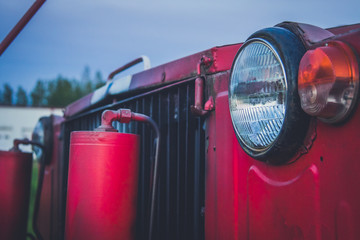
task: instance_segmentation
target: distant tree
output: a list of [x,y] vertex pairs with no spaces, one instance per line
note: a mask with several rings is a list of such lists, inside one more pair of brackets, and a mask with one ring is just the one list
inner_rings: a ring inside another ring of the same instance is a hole
[[54,107],[63,107],[69,104],[74,101],[78,98],[75,94],[75,93],[72,82],[67,79],[66,79],[61,76],[60,76],[54,81],[49,82],[48,87],[48,94],[47,101],[49,106]]
[[12,105],[12,101],[13,91],[11,87],[7,82],[5,85],[4,83],[3,98],[3,103],[4,105],[8,105],[8,106]]
[[80,81],[75,79],[71,80],[60,75],[56,79],[48,80],[46,85],[44,81],[38,80],[35,87],[31,93],[31,97],[32,105],[35,106],[63,107],[80,98],[92,92],[96,89],[100,87],[105,84],[101,72],[97,71],[93,79],[91,78],[89,66],[85,66],[82,76]]
[[16,95],[16,105],[19,106],[27,106],[28,102],[28,98],[25,90],[20,86],[19,85]]
[[96,89],[95,85],[96,85],[91,77],[91,73],[90,68],[89,66],[85,66],[83,71],[80,83],[82,92],[82,96],[86,95],[91,92],[95,89]]
[[45,106],[47,105],[46,98],[46,88],[45,84],[42,80],[38,80],[35,86],[30,95],[32,103],[32,106],[37,106],[37,107],[41,106]]
[[95,85],[95,89],[97,89],[105,84],[104,80],[100,71],[97,71],[95,74],[95,80],[94,78],[95,82],[94,80]]
[[4,105],[3,100],[3,92],[0,88],[0,105]]
[[89,66],[85,66],[82,74],[81,81],[83,83],[91,81],[90,71],[90,67]]
[[83,89],[82,96],[86,95],[91,92],[93,91],[94,87],[91,81],[89,81],[85,83],[82,85],[82,91]]
[[83,95],[84,97],[84,91],[82,89],[81,85],[78,81],[74,80],[72,83],[73,88],[73,92],[76,99],[78,99],[82,97]]

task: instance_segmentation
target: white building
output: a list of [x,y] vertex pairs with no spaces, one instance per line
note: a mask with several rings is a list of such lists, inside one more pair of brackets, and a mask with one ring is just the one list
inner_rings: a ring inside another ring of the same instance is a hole
[[[13,145],[13,140],[17,138],[22,139],[26,138],[31,139],[32,132],[36,124],[40,117],[44,116],[48,116],[52,114],[62,116],[63,114],[62,109],[56,108],[29,107],[6,106],[0,106],[0,150],[9,150]],[[28,146],[26,147],[21,147],[22,150],[28,152],[32,149]]]

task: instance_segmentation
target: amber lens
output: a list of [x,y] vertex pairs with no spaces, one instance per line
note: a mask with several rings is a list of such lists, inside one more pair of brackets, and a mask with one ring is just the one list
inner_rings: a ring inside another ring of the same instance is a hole
[[301,107],[306,113],[312,116],[316,116],[327,122],[337,122],[344,119],[352,107],[354,98],[357,93],[358,85],[357,69],[356,59],[349,47],[340,42],[332,42],[326,46],[307,51],[303,57],[299,65],[298,88],[301,101]]

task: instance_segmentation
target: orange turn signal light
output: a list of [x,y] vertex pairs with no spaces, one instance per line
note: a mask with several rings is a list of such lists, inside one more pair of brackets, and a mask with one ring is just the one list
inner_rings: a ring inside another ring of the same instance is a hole
[[300,61],[298,77],[298,90],[300,97],[302,109],[309,115],[318,117],[325,122],[334,123],[344,120],[350,113],[356,102],[359,85],[359,72],[357,59],[350,47],[344,43],[339,41],[334,41],[328,43],[324,46],[306,52]]

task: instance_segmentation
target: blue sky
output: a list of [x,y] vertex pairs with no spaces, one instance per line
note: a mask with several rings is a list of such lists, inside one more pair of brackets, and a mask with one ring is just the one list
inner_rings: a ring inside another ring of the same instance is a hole
[[[205,1],[188,0],[174,1],[158,0],[154,1],[136,0],[48,0],[30,22],[9,47],[0,58],[0,88],[6,81],[16,90],[17,86],[22,86],[29,92],[34,86],[38,79],[53,79],[60,74],[65,77],[80,79],[84,66],[89,65],[93,75],[99,69],[105,78],[111,71],[141,55],[146,55],[150,57],[153,67],[212,47],[227,44],[242,42],[252,33],[262,28],[269,27],[284,21],[295,21],[313,24],[324,28],[329,27],[360,22],[360,0],[345,1],[275,0],[271,1],[261,0],[243,1],[239,0]],[[0,35],[1,41],[34,1],[28,0],[0,0]]]

